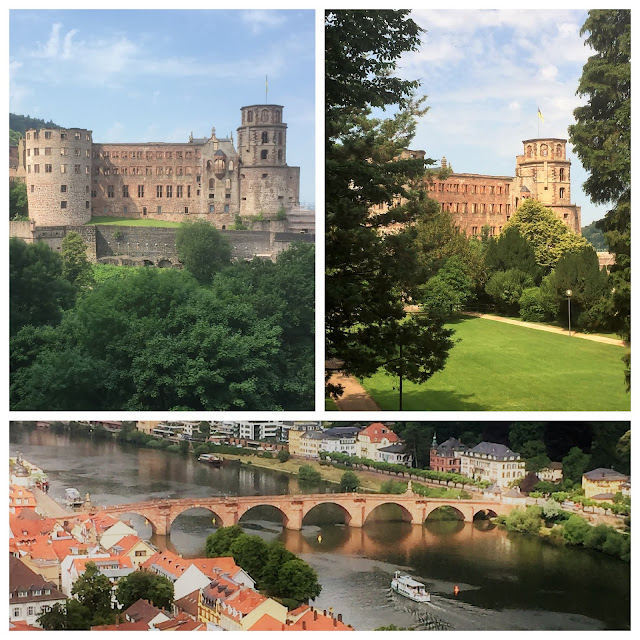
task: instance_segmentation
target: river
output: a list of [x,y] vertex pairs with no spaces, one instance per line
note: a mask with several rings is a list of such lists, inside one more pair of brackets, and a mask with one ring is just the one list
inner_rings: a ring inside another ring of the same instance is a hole
[[[600,552],[553,546],[536,538],[507,533],[487,522],[467,523],[447,521],[428,522],[422,526],[397,521],[394,509],[376,511],[361,530],[341,525],[338,508],[317,507],[305,520],[302,531],[282,530],[276,510],[257,508],[245,515],[240,524],[268,540],[277,538],[317,570],[323,591],[314,604],[323,610],[331,607],[358,630],[391,625],[424,629],[544,630],[630,629],[630,566]],[[333,491],[331,485],[300,486],[296,479],[285,474],[231,462],[216,469],[177,454],[123,445],[111,440],[101,442],[12,426],[10,432],[11,456],[20,450],[26,459],[43,468],[50,478],[50,497],[63,501],[65,487],[76,487],[83,495],[89,491],[94,505],[111,505],[157,498],[200,497],[214,495],[269,495],[302,492]],[[167,547],[189,558],[203,553],[205,537],[215,529],[209,511],[193,510],[176,519],[169,537],[151,537],[151,529],[137,516],[130,518],[140,534],[161,548]],[[397,569],[403,569],[427,585],[433,602],[419,605],[389,591],[390,580]],[[454,596],[454,585],[459,585],[459,594]]]

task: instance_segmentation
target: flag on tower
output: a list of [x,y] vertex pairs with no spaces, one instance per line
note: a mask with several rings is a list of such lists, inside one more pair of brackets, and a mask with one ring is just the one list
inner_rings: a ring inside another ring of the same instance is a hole
[[543,116],[539,108],[538,109],[538,116],[541,120],[545,121],[544,120]]

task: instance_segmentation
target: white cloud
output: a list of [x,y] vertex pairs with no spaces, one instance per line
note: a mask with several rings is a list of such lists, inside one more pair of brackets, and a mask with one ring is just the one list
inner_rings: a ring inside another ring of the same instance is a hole
[[254,35],[258,34],[268,29],[279,26],[285,22],[285,15],[272,10],[248,10],[241,13],[241,18],[244,23],[248,25]]

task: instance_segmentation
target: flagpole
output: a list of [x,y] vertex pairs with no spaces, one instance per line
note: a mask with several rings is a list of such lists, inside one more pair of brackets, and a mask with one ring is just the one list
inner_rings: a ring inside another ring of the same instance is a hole
[[268,75],[266,75],[265,78],[265,104],[268,104]]

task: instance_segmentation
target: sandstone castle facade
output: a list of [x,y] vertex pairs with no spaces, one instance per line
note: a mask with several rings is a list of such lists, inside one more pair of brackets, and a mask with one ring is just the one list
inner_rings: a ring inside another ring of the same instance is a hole
[[[439,202],[443,210],[450,212],[457,227],[468,235],[476,236],[481,234],[483,227],[488,227],[490,235],[498,235],[510,219],[511,215],[525,199],[532,198],[549,208],[575,233],[581,234],[581,208],[571,203],[570,168],[571,163],[566,154],[566,139],[554,138],[537,138],[523,141],[523,154],[516,156],[515,176],[495,176],[461,173],[452,173],[444,180],[434,179],[425,185],[431,198]],[[425,152],[405,150],[403,157],[425,158]],[[446,168],[447,163],[444,157],[441,165]]]
[[236,216],[247,217],[282,218],[299,208],[299,167],[288,166],[286,160],[287,126],[283,121],[282,105],[264,104],[242,107],[235,148],[233,137],[217,137],[214,128],[209,138],[191,138],[185,143],[94,143],[90,129],[28,129],[19,146],[18,176],[26,182],[30,218],[39,226],[65,226],[86,224],[94,216],[149,218],[180,222],[195,217],[204,218],[223,230],[234,223]]

